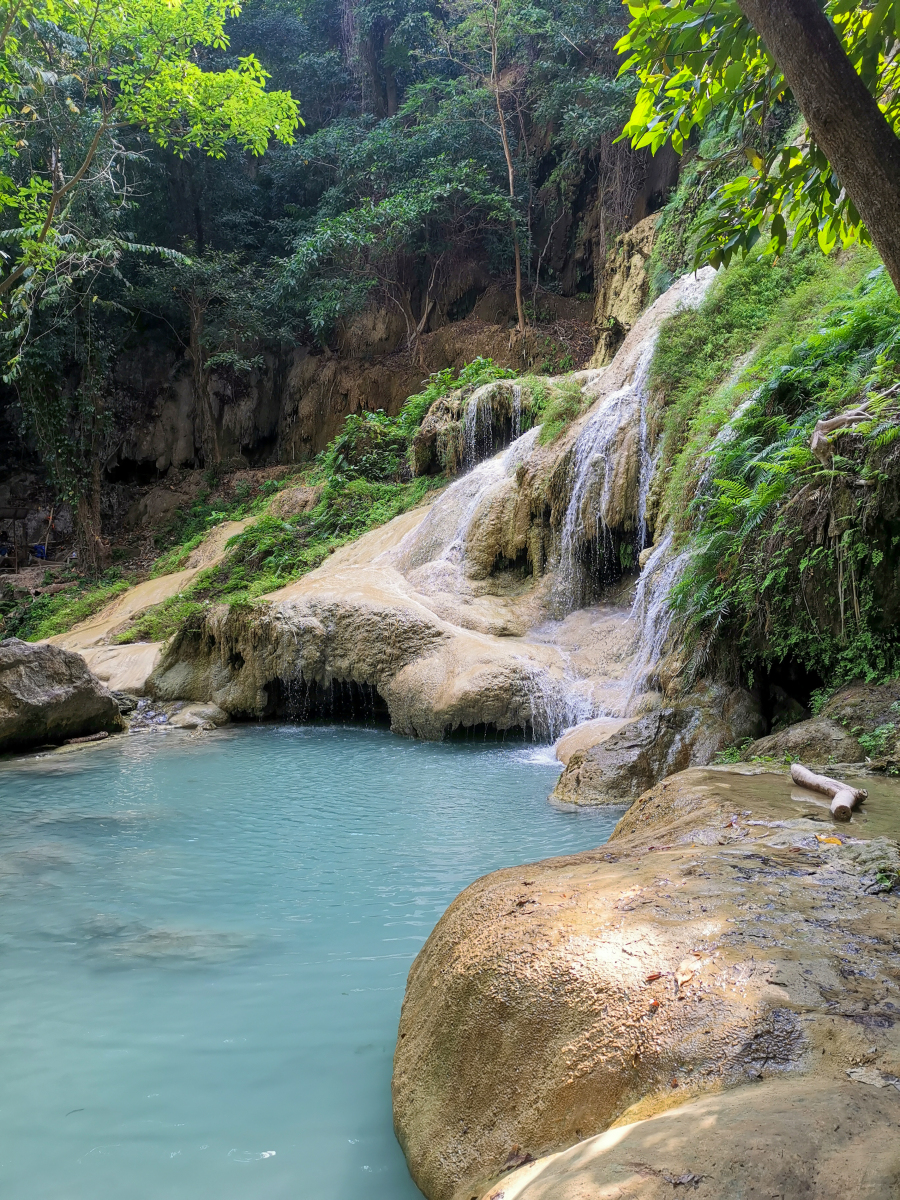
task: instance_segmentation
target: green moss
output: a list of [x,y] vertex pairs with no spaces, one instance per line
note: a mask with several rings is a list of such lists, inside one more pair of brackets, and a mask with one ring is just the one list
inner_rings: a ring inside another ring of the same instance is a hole
[[124,577],[117,571],[110,571],[98,581],[79,580],[70,588],[52,595],[42,595],[29,602],[24,603],[8,600],[5,605],[3,636],[35,641],[62,633],[99,612],[109,603],[129,588],[136,581]]
[[533,404],[537,417],[541,423],[541,428],[537,438],[540,445],[547,445],[558,439],[568,427],[585,409],[587,402],[580,385],[576,380],[564,379],[550,385],[546,380],[536,380],[531,386]]

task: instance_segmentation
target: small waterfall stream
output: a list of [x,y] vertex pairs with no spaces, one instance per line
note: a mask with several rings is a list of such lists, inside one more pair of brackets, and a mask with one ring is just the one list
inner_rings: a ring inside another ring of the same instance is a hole
[[404,573],[434,562],[452,565],[461,571],[464,565],[466,543],[474,519],[497,487],[514,474],[519,464],[528,458],[537,438],[539,427],[535,427],[518,438],[500,453],[482,461],[450,485],[419,526],[408,533],[390,555]]
[[[641,343],[631,381],[598,402],[576,441],[572,456],[572,486],[561,532],[559,576],[556,597],[560,607],[578,608],[589,600],[590,584],[586,579],[579,552],[584,528],[592,521],[591,539],[593,551],[592,575],[604,570],[603,558],[615,549],[606,516],[613,504],[617,458],[621,454],[623,429],[636,421],[638,432],[638,550],[642,549],[647,539],[646,508],[654,466],[649,447],[647,412],[649,372],[658,332],[655,328]],[[584,510],[589,501],[592,505],[592,516],[586,522]]]
[[638,581],[630,617],[635,626],[635,657],[632,665],[630,686],[626,706],[627,710],[632,710],[636,696],[645,689],[653,668],[661,657],[670,635],[673,617],[669,596],[691,558],[692,550],[688,548],[678,553],[673,553],[673,533],[668,529],[650,555]]
[[468,470],[473,469],[481,460],[491,458],[494,453],[493,426],[493,409],[492,398],[495,384],[486,384],[474,391],[466,403],[463,418],[463,436],[464,440],[463,461]]
[[[652,542],[647,509],[661,450],[653,447],[648,395],[650,370],[662,320],[678,307],[698,305],[715,273],[710,271],[680,280],[641,317],[612,364],[583,384],[593,403],[574,438],[560,444],[556,459],[567,474],[561,518],[555,491],[535,492],[530,501],[553,513],[551,541],[541,541],[545,557],[532,579],[529,594],[511,591],[499,576],[492,592],[493,567],[483,561],[485,545],[491,546],[491,521],[523,519],[514,479],[518,466],[534,456],[535,479],[548,478],[547,447],[536,452],[537,427],[522,435],[522,387],[511,384],[508,399],[512,444],[494,455],[494,385],[483,385],[469,396],[462,418],[466,473],[447,488],[417,527],[409,531],[389,554],[390,561],[441,616],[476,632],[484,629],[491,602],[515,606],[521,593],[530,625],[515,655],[521,706],[537,736],[554,739],[567,727],[601,716],[625,716],[636,709],[639,695],[653,684],[653,673],[671,635],[673,616],[667,599],[689,560],[691,551],[675,552],[672,532],[666,532],[654,547],[639,577],[630,613],[615,599],[597,604],[603,585],[617,582],[628,565],[628,549],[636,556]],[[544,539],[548,519],[532,507],[530,519]],[[510,637],[507,623],[499,636]]]
[[512,437],[513,441],[517,440],[521,435],[522,399],[522,387],[517,384],[512,387]]

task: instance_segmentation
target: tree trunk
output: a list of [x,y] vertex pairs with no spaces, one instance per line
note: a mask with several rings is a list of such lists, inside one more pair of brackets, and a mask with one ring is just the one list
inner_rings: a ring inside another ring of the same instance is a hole
[[[511,201],[515,203],[515,174],[514,167],[500,92],[500,79],[498,67],[498,47],[496,29],[491,30],[491,85],[494,95],[498,116],[501,139],[508,172],[509,193]],[[517,225],[514,217],[511,222],[515,261],[515,290],[519,335],[524,336],[526,327],[522,288],[521,253]]]
[[81,566],[94,573],[100,573],[109,563],[109,545],[102,537],[100,504],[101,492],[101,468],[99,457],[95,455],[91,464],[90,482],[87,490],[80,498],[77,504],[75,514],[79,559]]
[[204,369],[202,339],[205,307],[191,298],[189,302],[190,318],[190,336],[189,349],[192,365],[192,380],[195,405],[199,416],[200,447],[204,465],[208,467],[221,460],[221,456],[215,420],[210,396],[208,372]]
[[859,212],[896,288],[900,291],[900,222],[896,219],[900,197],[900,142],[841,46],[835,30],[815,0],[738,0],[740,9],[758,32],[786,79],[814,137]]

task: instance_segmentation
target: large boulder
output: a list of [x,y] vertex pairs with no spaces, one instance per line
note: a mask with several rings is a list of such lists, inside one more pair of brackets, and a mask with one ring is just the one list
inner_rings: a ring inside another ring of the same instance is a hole
[[775,761],[798,761],[822,765],[834,763],[862,762],[865,755],[856,737],[836,721],[820,715],[808,720],[802,721],[757,740],[750,744],[743,753],[744,759],[765,758]]
[[886,756],[897,757],[896,749],[900,734],[900,679],[884,684],[852,683],[838,690],[824,705],[816,716],[792,724],[750,744],[743,753],[744,759],[767,758],[818,764],[862,762],[866,759],[876,760]]
[[11,638],[0,641],[0,751],[7,751],[41,743],[62,741],[103,731],[112,732],[124,727],[119,708],[113,696],[88,669],[84,659],[80,655],[46,643],[34,644]]
[[644,1121],[620,1124],[605,1133],[517,1170],[489,1190],[483,1200],[611,1200],[670,1200],[682,1193],[703,1198],[784,1197],[823,1200],[894,1200],[900,1176],[900,1140],[895,1136],[900,1098],[880,1072],[860,1068],[845,1079],[811,1090],[807,1081],[775,1080],[702,1097]]
[[[472,1200],[506,1169],[601,1133],[738,1086],[752,1099],[762,1082],[804,1081],[792,1106],[831,1091],[843,1106],[848,1076],[862,1089],[900,1078],[900,976],[897,969],[897,884],[900,880],[900,784],[869,777],[866,809],[838,832],[822,798],[793,787],[786,771],[713,767],[673,775],[642,796],[623,817],[608,844],[594,851],[496,872],[474,883],[450,906],[411,968],[400,1024],[393,1078],[395,1128],[416,1182],[430,1200]],[[667,1162],[664,1142],[648,1157],[648,1133],[633,1140],[644,1148],[627,1162],[649,1164],[648,1181],[657,1170],[727,1179],[727,1163],[741,1160],[749,1130],[747,1123],[712,1175],[705,1158],[694,1167],[676,1138]],[[768,1154],[791,1156],[793,1125],[767,1124]],[[540,1197],[656,1195],[654,1191],[615,1193],[616,1174],[607,1190],[534,1191]],[[852,1136],[868,1137],[884,1114],[860,1110]],[[698,1127],[712,1128],[717,1109],[697,1107]],[[691,1118],[656,1129],[683,1135]],[[815,1196],[838,1199],[833,1181]],[[839,1108],[832,1125],[847,1122],[850,1109]],[[728,1186],[707,1195],[744,1195]],[[820,1144],[807,1129],[803,1145]]]
[[747,690],[706,683],[677,704],[656,710],[623,725],[598,743],[571,753],[552,795],[557,801],[585,805],[627,805],[660,779],[691,766],[707,765],[721,751],[759,733],[764,725],[756,699]]

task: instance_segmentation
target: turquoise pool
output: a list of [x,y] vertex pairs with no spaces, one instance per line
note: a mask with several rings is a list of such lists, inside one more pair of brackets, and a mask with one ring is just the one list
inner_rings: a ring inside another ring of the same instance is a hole
[[590,847],[607,839],[616,814],[555,809],[545,800],[558,771],[549,754],[526,746],[416,743],[379,730],[346,727],[238,726],[197,739],[166,732],[125,738],[83,751],[7,762],[0,767],[0,1188],[7,1200],[407,1200],[418,1197],[392,1133],[389,1083],[397,1020],[408,966],[449,901],[473,879],[497,867]]

